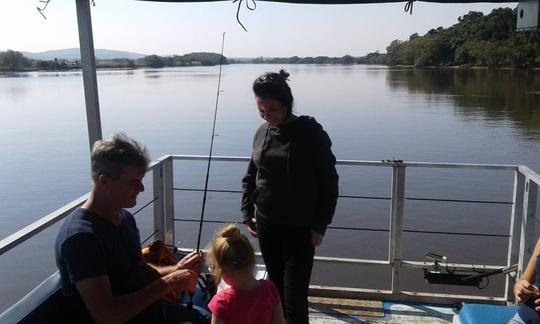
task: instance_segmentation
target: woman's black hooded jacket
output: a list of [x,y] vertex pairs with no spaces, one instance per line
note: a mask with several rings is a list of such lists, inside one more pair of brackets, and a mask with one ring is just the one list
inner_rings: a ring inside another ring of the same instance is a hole
[[255,206],[258,212],[258,216],[273,224],[303,227],[308,227],[324,235],[327,226],[331,223],[338,197],[338,177],[335,167],[336,160],[331,150],[331,140],[320,124],[313,117],[305,116],[300,117],[278,128],[272,127],[267,123],[262,124],[256,132],[253,143],[253,151],[247,172],[242,180],[243,193],[241,210],[245,221],[254,216]]

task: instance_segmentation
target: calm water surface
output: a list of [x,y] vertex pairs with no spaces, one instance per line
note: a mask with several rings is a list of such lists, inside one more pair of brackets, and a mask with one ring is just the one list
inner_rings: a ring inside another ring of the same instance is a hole
[[[371,66],[234,65],[224,67],[214,149],[214,155],[249,156],[253,134],[260,122],[250,88],[252,80],[261,73],[284,68],[289,71],[297,113],[315,116],[332,137],[334,152],[338,159],[374,160],[391,159],[418,161],[460,163],[523,164],[540,172],[540,72],[515,70],[410,70]],[[87,192],[90,186],[88,149],[82,77],[79,72],[37,72],[0,75],[0,239],[5,237]],[[104,137],[121,130],[147,145],[153,158],[166,154],[208,154],[218,72],[218,66],[145,70],[98,71],[99,94]],[[408,169],[406,197],[482,200],[508,202],[512,200],[512,172]],[[508,234],[511,205],[506,204],[473,204],[406,200],[404,229]],[[58,224],[0,258],[0,309],[4,309],[54,271],[53,246]],[[474,238],[461,236],[404,233],[404,258],[421,260],[427,251],[446,254],[452,262],[505,264],[507,237]],[[388,233],[379,231],[346,231],[328,230],[324,246],[316,253],[329,256],[385,259],[387,255]],[[387,230],[389,222],[389,200],[342,198],[339,202],[333,225]],[[341,195],[389,197],[391,168],[361,168],[343,167],[339,170]],[[390,273],[316,265],[313,283],[388,289]],[[239,219],[239,194],[209,194],[206,219],[234,221]],[[246,164],[213,163],[210,184],[211,189],[238,190]],[[180,162],[175,164],[175,188],[203,188],[206,166],[200,163]],[[175,191],[176,218],[195,219],[199,217],[202,194]],[[176,222],[176,237],[182,246],[195,246],[197,224]],[[423,283],[421,270],[405,272],[404,289],[431,290]],[[149,208],[136,215],[143,239],[151,233],[152,214]],[[139,206],[151,200],[151,181],[147,180],[147,191],[140,196]],[[203,241],[207,242],[217,227],[210,225],[204,229]],[[487,291],[499,293],[503,284],[495,279]],[[450,288],[450,292],[478,292]]]

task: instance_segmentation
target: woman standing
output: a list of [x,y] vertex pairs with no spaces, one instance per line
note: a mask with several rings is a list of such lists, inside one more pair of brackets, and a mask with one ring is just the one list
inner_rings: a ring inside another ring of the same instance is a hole
[[287,83],[288,73],[281,69],[278,73],[266,73],[255,80],[253,86],[257,108],[261,117],[266,121],[258,129],[254,138],[252,155],[247,172],[242,181],[243,188],[242,207],[244,222],[253,236],[258,238],[263,257],[270,279],[277,287],[281,296],[286,319],[288,323],[308,323],[308,291],[312,268],[315,247],[321,244],[327,227],[331,222],[335,209],[338,193],[338,177],[335,167],[335,158],[331,150],[331,140],[320,124],[312,117],[294,115],[292,111],[293,101],[291,90]]

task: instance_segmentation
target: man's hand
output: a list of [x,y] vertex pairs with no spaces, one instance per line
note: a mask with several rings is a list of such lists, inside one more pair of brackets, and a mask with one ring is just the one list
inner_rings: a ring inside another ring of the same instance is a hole
[[257,238],[258,236],[256,221],[256,218],[250,218],[246,223],[247,228],[249,232],[252,237]]
[[312,230],[311,231],[311,244],[315,247],[320,246],[322,243],[324,236],[320,233],[316,231]]
[[161,278],[167,286],[162,297],[166,298],[172,293],[186,292],[193,293],[195,292],[195,290],[198,278],[198,273],[188,269],[184,269],[180,270],[177,270]]
[[166,303],[175,304],[179,304],[181,300],[180,301],[182,294],[181,292],[171,292],[162,297],[162,300],[166,302]]
[[540,297],[540,293],[538,288],[534,285],[530,284],[527,280],[521,279],[515,284],[514,289],[514,293],[518,302],[523,302],[527,301],[530,297],[536,299],[535,304],[538,305],[537,310],[540,310],[540,301],[536,298]]
[[184,269],[191,270],[197,273],[197,275],[201,272],[204,264],[204,260],[201,254],[197,252],[191,252],[176,264],[176,270],[182,270]]

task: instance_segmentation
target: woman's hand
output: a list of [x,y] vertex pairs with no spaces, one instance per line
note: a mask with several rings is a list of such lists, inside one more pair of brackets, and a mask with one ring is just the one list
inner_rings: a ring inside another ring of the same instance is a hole
[[312,230],[311,231],[311,244],[315,247],[317,247],[321,245],[323,241],[324,235],[316,231]]
[[252,237],[257,238],[258,236],[257,228],[256,223],[256,219],[254,218],[250,218],[246,223],[247,228],[249,232]]
[[534,285],[530,284],[526,279],[520,279],[514,286],[514,292],[517,301],[522,303],[526,301],[532,297],[536,299],[535,304],[537,305],[536,309],[540,311],[540,299],[537,299],[540,295],[538,288]]

